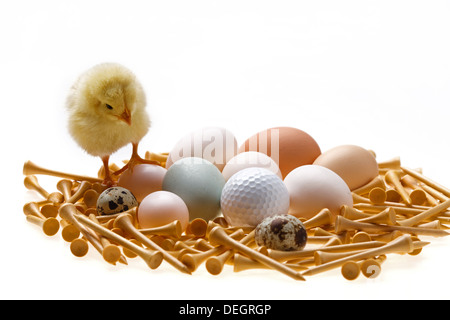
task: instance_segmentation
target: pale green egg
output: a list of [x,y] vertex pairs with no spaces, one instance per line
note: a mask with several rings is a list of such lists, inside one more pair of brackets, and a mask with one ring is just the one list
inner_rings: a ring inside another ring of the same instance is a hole
[[163,181],[162,189],[176,194],[184,200],[189,210],[190,221],[196,218],[201,218],[207,221],[213,219],[220,214],[220,201],[222,190],[225,184],[225,180],[223,176],[216,166],[210,162],[201,158],[193,157],[189,157],[178,160],[168,169]]

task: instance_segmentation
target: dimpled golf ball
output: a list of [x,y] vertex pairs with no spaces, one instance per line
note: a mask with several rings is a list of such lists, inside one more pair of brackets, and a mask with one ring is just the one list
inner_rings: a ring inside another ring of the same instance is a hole
[[300,250],[305,247],[307,240],[307,232],[302,222],[298,218],[291,215],[278,215],[266,218],[255,228],[255,242],[260,246],[265,246],[268,248],[277,250],[288,251]]
[[222,213],[229,224],[235,226],[242,226],[255,227],[266,217],[283,214],[287,214],[289,209],[289,193],[283,181],[276,174],[269,170],[262,168],[253,167],[244,169],[234,174],[227,182],[222,190],[221,203]]

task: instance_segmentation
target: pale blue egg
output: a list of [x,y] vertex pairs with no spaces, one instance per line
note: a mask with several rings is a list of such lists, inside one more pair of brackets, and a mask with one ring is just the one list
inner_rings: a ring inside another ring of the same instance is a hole
[[168,169],[163,181],[162,189],[176,194],[184,200],[189,210],[190,221],[196,218],[201,218],[207,221],[216,218],[220,213],[220,202],[222,190],[225,184],[225,179],[221,173],[214,164],[204,159],[196,157],[189,157],[178,160]]

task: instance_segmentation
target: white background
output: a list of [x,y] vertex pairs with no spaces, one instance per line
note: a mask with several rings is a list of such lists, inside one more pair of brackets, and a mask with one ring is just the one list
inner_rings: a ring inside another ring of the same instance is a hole
[[[253,271],[234,273],[229,268],[216,278],[208,274],[203,266],[190,277],[165,264],[152,272],[142,261],[129,259],[129,265],[110,266],[93,250],[84,258],[75,258],[60,236],[47,237],[35,226],[26,222],[22,209],[23,204],[35,195],[23,187],[22,165],[27,160],[57,170],[95,176],[101,161],[84,153],[67,134],[64,103],[69,87],[80,73],[98,62],[112,61],[122,63],[135,72],[146,90],[153,126],[140,145],[140,151],[168,151],[184,133],[205,126],[223,126],[235,133],[239,143],[260,130],[275,126],[293,126],[308,132],[319,144],[323,151],[341,144],[356,144],[375,151],[380,161],[400,156],[405,166],[423,168],[425,175],[450,187],[449,157],[450,75],[450,4],[446,1],[90,1],[3,1],[0,5],[1,64],[0,77],[2,121],[2,211],[0,281],[0,299],[57,299],[346,299],[449,298],[450,239],[436,239],[418,256],[389,256],[379,278],[345,281],[336,270],[308,278],[306,282],[297,282],[277,272]],[[112,162],[129,158],[131,147],[127,147],[112,156]],[[41,183],[50,191],[55,191],[57,180],[39,176]]]

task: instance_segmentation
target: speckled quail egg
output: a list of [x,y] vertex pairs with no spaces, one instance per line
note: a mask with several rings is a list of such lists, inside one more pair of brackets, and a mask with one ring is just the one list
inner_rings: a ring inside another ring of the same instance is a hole
[[298,218],[291,215],[275,215],[264,219],[255,229],[255,242],[260,246],[265,246],[268,248],[277,250],[288,251],[300,250],[305,247],[307,240],[307,232],[302,222]]
[[138,205],[138,203],[134,195],[129,190],[122,187],[112,187],[103,191],[98,198],[97,203],[97,210],[101,215],[105,215],[114,214],[126,211]]

